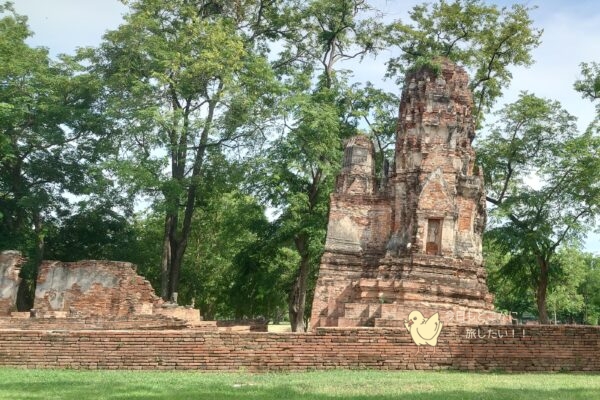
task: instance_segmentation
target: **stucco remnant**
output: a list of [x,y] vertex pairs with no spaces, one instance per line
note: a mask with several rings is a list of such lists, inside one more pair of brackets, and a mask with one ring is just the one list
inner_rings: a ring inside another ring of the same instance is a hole
[[149,282],[137,274],[133,264],[125,262],[88,260],[76,262],[44,261],[39,269],[35,294],[34,307],[38,316],[52,315],[57,316],[76,316],[81,317],[92,316],[121,317],[133,315],[144,315],[152,314],[155,306],[159,306],[163,302],[155,293]]
[[24,259],[21,253],[17,251],[9,250],[0,253],[0,316],[5,316],[10,315],[11,312],[16,310],[16,301],[18,290],[21,280],[19,275]]

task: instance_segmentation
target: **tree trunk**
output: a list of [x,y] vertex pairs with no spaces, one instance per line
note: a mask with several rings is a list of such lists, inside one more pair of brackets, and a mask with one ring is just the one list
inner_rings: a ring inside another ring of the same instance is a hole
[[43,229],[43,220],[40,212],[36,210],[32,214],[32,219],[34,228],[35,240],[35,251],[31,263],[31,273],[27,273],[26,276],[21,276],[22,280],[19,286],[17,293],[16,307],[18,311],[28,311],[33,308],[35,296],[36,282],[40,267],[44,258],[45,244]]
[[188,241],[181,240],[183,241],[177,241],[176,245],[172,245],[173,251],[172,250],[171,264],[169,286],[170,295],[173,295],[173,293],[178,293],[179,289],[180,272],[186,247],[184,243]]
[[167,214],[165,220],[164,232],[163,241],[163,249],[161,261],[161,297],[166,301],[170,300],[171,294],[169,290],[170,286],[171,264],[171,255],[172,251],[171,246],[171,233],[173,229],[173,219],[171,215]]
[[304,319],[308,275],[310,267],[309,257],[307,249],[307,238],[296,238],[295,241],[296,247],[301,257],[298,273],[295,280],[290,294],[289,309],[289,315],[292,332],[302,332],[306,330]]
[[549,273],[549,269],[548,260],[547,260],[540,256],[537,257],[537,262],[540,269],[540,273],[536,295],[536,299],[538,310],[540,324],[549,324],[549,319],[547,311],[546,299],[548,283]]

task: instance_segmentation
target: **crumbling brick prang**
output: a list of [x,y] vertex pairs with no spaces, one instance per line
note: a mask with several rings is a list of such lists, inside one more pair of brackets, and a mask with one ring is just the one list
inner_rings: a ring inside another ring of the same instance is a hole
[[493,296],[488,292],[482,254],[482,236],[486,219],[483,174],[474,167],[475,154],[471,145],[475,132],[472,112],[473,102],[466,71],[445,59],[439,59],[440,69],[439,74],[430,68],[423,68],[407,74],[401,100],[394,161],[390,169],[385,167],[380,176],[375,175],[373,144],[366,136],[356,136],[346,143],[343,168],[337,179],[336,190],[331,196],[327,236],[312,307],[311,326],[402,326],[402,321],[412,310],[420,310],[425,316],[438,312],[443,315],[466,313],[477,314],[479,322],[506,322],[511,319],[493,311]]

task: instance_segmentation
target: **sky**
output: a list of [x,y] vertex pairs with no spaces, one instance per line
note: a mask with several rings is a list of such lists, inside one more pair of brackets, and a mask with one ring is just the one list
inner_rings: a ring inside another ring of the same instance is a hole
[[[532,54],[535,62],[531,67],[512,68],[513,81],[499,101],[498,106],[515,101],[521,91],[525,90],[542,97],[560,101],[566,110],[578,117],[580,130],[585,129],[595,116],[594,105],[573,90],[573,83],[580,75],[580,62],[600,61],[600,8],[597,0],[523,0],[517,3],[538,7],[531,12],[535,28],[543,28],[542,43]],[[77,47],[94,46],[98,45],[106,31],[117,27],[122,21],[122,17],[127,10],[125,6],[117,0],[13,0],[17,13],[28,16],[30,29],[35,33],[29,41],[29,45],[47,47],[53,56],[63,53],[72,54]],[[362,81],[369,80],[392,91],[399,91],[391,81],[381,81],[385,71],[386,53],[354,69],[355,79]],[[374,0],[369,2],[385,13],[385,19],[406,19],[407,11],[414,5],[423,2],[412,0]],[[589,251],[600,254],[600,235],[593,234],[588,237],[585,248]],[[485,1],[489,3],[507,7],[516,2],[503,0]]]

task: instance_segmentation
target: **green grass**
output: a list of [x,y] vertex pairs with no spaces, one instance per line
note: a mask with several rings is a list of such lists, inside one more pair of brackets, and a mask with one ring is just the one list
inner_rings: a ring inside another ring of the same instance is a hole
[[254,374],[242,373],[154,372],[113,371],[35,370],[12,369],[0,368],[0,399],[72,399],[76,400],[101,399],[250,399],[258,400],[281,399],[385,399],[441,399],[545,399],[600,399],[600,375],[588,374],[516,374],[408,371],[394,372],[366,371],[344,371]]

